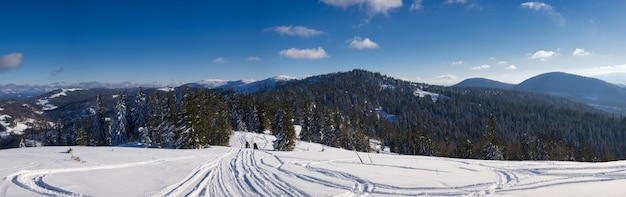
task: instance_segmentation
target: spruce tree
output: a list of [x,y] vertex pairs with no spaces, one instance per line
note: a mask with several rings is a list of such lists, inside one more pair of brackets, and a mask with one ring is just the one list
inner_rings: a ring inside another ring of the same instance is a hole
[[107,138],[108,138],[107,133],[107,127],[105,117],[105,111],[103,101],[100,94],[97,97],[95,115],[93,123],[93,132],[92,139],[90,142],[91,145],[98,145],[96,146],[108,145]]
[[505,155],[504,146],[500,139],[498,134],[496,131],[496,123],[493,114],[491,114],[488,121],[487,129],[485,133],[485,137],[484,138],[486,142],[483,147],[483,156],[485,160],[505,160]]
[[63,134],[64,134],[63,129],[63,125],[60,121],[55,124],[55,145],[59,146],[61,145],[65,145]]
[[136,137],[135,141],[141,142],[145,141],[145,136],[143,133],[144,131],[148,131],[147,127],[147,123],[150,115],[151,114],[146,96],[142,88],[140,87],[138,92],[133,102],[131,110],[132,123],[133,127],[133,132]]
[[276,120],[275,124],[280,124],[280,126],[277,126],[278,131],[272,131],[277,133],[276,138],[273,145],[275,150],[282,151],[292,151],[295,146],[296,135],[295,133],[293,121],[293,117],[289,110],[286,111],[280,110],[276,113],[283,115],[277,115],[280,119]]
[[127,110],[127,106],[125,102],[124,96],[120,90],[118,97],[117,103],[115,109],[115,114],[111,128],[111,145],[117,145],[126,143],[128,139],[127,137],[128,127]]

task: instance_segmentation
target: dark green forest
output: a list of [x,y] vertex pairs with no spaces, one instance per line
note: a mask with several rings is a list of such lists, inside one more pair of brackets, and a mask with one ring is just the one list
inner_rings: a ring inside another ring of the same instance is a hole
[[[262,132],[269,129],[279,139],[275,144],[276,150],[291,150],[295,144],[293,125],[301,125],[300,140],[358,151],[378,151],[370,149],[369,140],[379,140],[393,152],[410,155],[424,155],[474,159],[602,161],[624,159],[626,147],[626,119],[598,111],[586,105],[561,98],[537,94],[500,89],[445,87],[403,81],[365,70],[327,74],[286,82],[271,88],[264,88],[257,92],[241,93],[229,90],[183,86],[167,92],[150,89],[129,90],[119,91],[114,102],[103,102],[101,96],[96,97],[90,106],[94,111],[93,115],[62,121],[52,128],[42,128],[31,131],[22,137],[40,140],[46,145],[87,145],[98,146],[134,143],[144,147],[177,148],[205,148],[214,145],[228,145],[230,134],[234,131]],[[426,92],[437,94],[420,94]]]

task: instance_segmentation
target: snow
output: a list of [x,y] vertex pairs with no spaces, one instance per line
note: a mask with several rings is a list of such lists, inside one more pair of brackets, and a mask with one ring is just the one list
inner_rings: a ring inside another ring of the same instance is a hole
[[397,120],[397,116],[395,114],[391,114],[385,111],[382,107],[379,107],[375,109],[375,110],[380,118],[381,114],[384,118],[390,122],[395,122]]
[[[59,107],[58,106],[51,104],[49,99],[51,99],[63,96],[67,96],[67,92],[71,92],[75,91],[84,90],[80,88],[66,88],[64,89],[60,89],[60,92],[52,95],[48,97],[44,97],[37,100],[36,103],[38,105],[42,106],[42,110],[44,111],[48,111],[57,109]],[[35,113],[42,114],[44,113],[40,111],[35,111]]]
[[391,85],[383,84],[382,86],[381,84],[381,89],[393,89],[391,90],[395,89],[395,86]]
[[0,136],[4,136],[13,133],[13,134],[22,135],[25,130],[31,127],[25,124],[27,123],[33,123],[36,121],[33,119],[27,119],[24,121],[17,121],[14,127],[10,127],[11,123],[8,119],[9,119],[13,118],[9,115],[0,115],[0,125],[2,125],[6,130],[2,132],[0,132]]
[[434,103],[435,102],[439,99],[440,95],[441,94],[425,91],[421,89],[417,89],[414,93],[415,96],[419,96],[421,98],[425,97],[427,95],[431,96],[431,97]]
[[281,75],[263,80],[243,80],[231,81],[216,79],[209,79],[196,82],[195,84],[199,85],[203,87],[212,89],[216,89],[220,88],[233,90],[238,93],[250,93],[258,91],[263,89],[275,87],[278,82],[282,82],[299,79],[299,78]]
[[198,84],[202,85],[207,88],[217,88],[226,85],[229,81],[217,79],[208,79],[204,80],[197,82]]
[[271,79],[274,79],[276,81],[289,81],[298,79],[297,77],[293,77],[284,75],[278,75],[280,76],[276,76]]
[[[0,150],[0,178],[0,196],[204,196],[483,196],[487,195],[504,196],[623,196],[626,179],[626,161],[595,163],[540,161],[488,161],[419,156],[406,156],[389,154],[361,153],[299,141],[294,152],[273,152],[271,142],[275,138],[269,135],[236,132],[232,135],[230,148],[217,146],[199,150],[181,150],[114,147],[72,147],[71,153],[66,153],[69,147],[43,147]],[[260,150],[245,149],[242,144],[246,141],[259,144]]]
[[52,104],[51,104],[49,100],[45,98],[41,99],[38,99],[36,103],[38,105],[42,106],[42,110],[46,111],[53,110],[58,108],[59,107]]
[[0,111],[4,111],[5,109],[0,107]]
[[172,87],[165,87],[157,89],[160,91],[167,92],[175,91],[174,90],[174,88]]
[[67,96],[67,92],[71,92],[75,91],[84,90],[80,88],[69,88],[67,89],[61,89],[61,92],[54,94],[49,97],[50,99],[55,98],[62,96]]

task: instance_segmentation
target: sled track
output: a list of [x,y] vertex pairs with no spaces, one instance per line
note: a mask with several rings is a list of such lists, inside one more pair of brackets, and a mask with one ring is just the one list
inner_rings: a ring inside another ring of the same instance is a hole
[[96,170],[104,170],[125,168],[151,165],[177,160],[194,158],[197,156],[189,156],[187,157],[183,157],[163,159],[153,160],[138,162],[120,164],[104,165],[91,166],[75,168],[46,169],[38,170],[21,170],[4,178],[4,180],[10,180],[15,184],[27,190],[40,195],[53,196],[89,196],[86,194],[81,194],[61,189],[45,182],[44,177],[55,174],[64,173],[80,172]]
[[[593,165],[561,162],[518,162],[502,163],[495,161],[465,160],[434,158],[432,160],[445,160],[446,164],[452,164],[443,170],[439,170],[431,165],[416,165],[408,162],[360,163],[356,157],[330,157],[312,158],[303,151],[283,152],[271,151],[271,143],[266,136],[240,132],[232,136],[234,148],[219,149],[219,155],[197,155],[181,157],[171,157],[128,163],[67,168],[13,171],[0,182],[0,196],[6,195],[10,185],[25,189],[33,195],[52,196],[87,196],[96,194],[78,193],[46,181],[46,177],[52,177],[56,174],[129,168],[160,164],[178,160],[195,159],[197,166],[190,166],[180,177],[186,176],[179,180],[173,180],[153,193],[147,193],[151,196],[317,196],[322,195],[351,196],[470,196],[513,195],[548,188],[560,188],[564,186],[577,186],[577,184],[598,183],[626,180],[626,164]],[[411,184],[395,184],[388,182],[362,170],[341,170],[354,167],[369,170],[377,170],[382,169],[397,173],[407,171],[425,174],[433,184],[429,185]],[[446,180],[457,172],[481,174],[482,179],[454,183]],[[242,147],[247,140],[250,144],[257,143],[261,150]],[[417,157],[401,157],[400,160],[415,160]],[[438,178],[435,173],[447,174],[444,178]],[[308,191],[310,186],[324,191]],[[378,159],[384,159],[386,155],[379,155]],[[2,170],[18,170],[13,168],[6,168]],[[33,162],[26,165],[40,165]]]

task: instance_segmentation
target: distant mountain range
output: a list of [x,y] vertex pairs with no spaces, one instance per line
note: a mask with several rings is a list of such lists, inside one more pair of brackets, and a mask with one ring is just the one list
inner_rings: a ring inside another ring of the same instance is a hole
[[269,89],[281,84],[285,83],[289,81],[297,79],[298,78],[287,76],[282,75],[262,80],[239,80],[235,81],[217,80],[203,80],[198,82],[186,84],[186,86],[195,87],[200,87],[212,89],[217,89],[232,90],[238,93],[252,93],[257,92],[261,90]]
[[202,87],[212,89],[225,89],[232,90],[238,93],[253,93],[264,89],[271,88],[279,84],[296,79],[295,77],[285,76],[281,75],[263,80],[245,80],[229,81],[216,79],[202,80],[197,82],[184,84],[182,83],[164,84],[158,83],[135,83],[131,82],[115,83],[88,82],[66,85],[61,85],[57,84],[53,85],[20,85],[12,84],[0,85],[0,99],[26,99],[44,94],[55,90],[76,88],[83,89],[103,88],[112,89],[126,89],[142,87],[147,88],[163,88],[183,86],[198,87]]
[[474,78],[465,80],[454,86],[457,87],[471,87],[494,88],[530,92],[537,93],[566,98],[575,101],[585,103],[596,108],[604,111],[613,113],[626,114],[626,87],[609,83],[598,79],[560,72],[551,72],[535,76],[515,85],[482,78]]
[[[483,78],[473,78],[467,79],[453,86],[456,87],[469,87],[492,88],[537,93],[548,95],[561,97],[578,102],[584,103],[606,112],[622,114],[626,114],[626,86],[613,84],[598,79],[560,72],[551,72],[538,75],[528,79],[518,84],[511,84]],[[112,89],[128,89],[140,87],[149,88],[157,88],[186,86],[191,87],[200,87],[214,89],[231,90],[237,93],[241,93],[248,94],[270,89],[296,79],[297,78],[286,76],[277,76],[263,80],[239,80],[235,81],[217,80],[202,80],[197,82],[185,84],[171,84],[167,85],[155,83],[145,83],[145,84],[126,82],[122,83],[111,83],[89,82],[67,85],[18,85],[12,84],[0,85],[0,99],[27,99],[60,89],[78,88],[83,89],[103,88]]]
[[157,88],[171,86],[179,86],[183,83],[164,85],[166,84],[154,83],[138,83],[130,82],[114,83],[92,82],[81,82],[83,83],[69,84],[63,84],[41,85],[24,85],[8,84],[4,85],[0,84],[0,99],[25,99],[44,94],[55,90],[62,89],[70,89],[74,88],[85,89],[99,88],[116,89],[122,89],[142,87],[151,88]]

